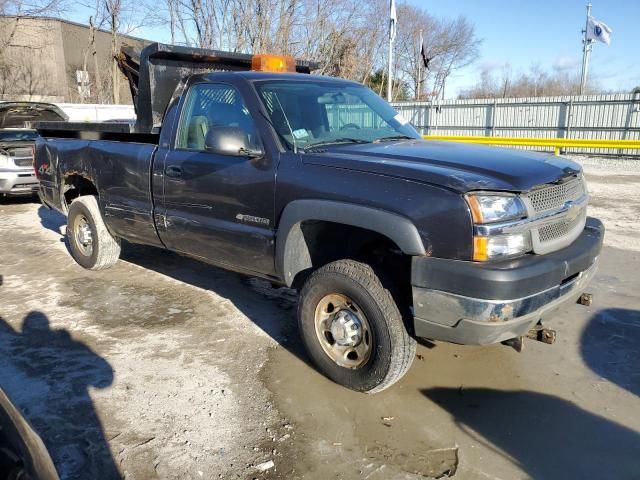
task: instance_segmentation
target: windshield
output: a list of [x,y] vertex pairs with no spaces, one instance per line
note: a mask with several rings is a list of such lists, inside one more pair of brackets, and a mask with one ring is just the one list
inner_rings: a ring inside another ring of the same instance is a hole
[[26,131],[6,131],[0,130],[0,142],[7,142],[30,141],[35,141],[38,135],[36,131],[24,130]]
[[363,86],[321,80],[315,81],[276,80],[257,83],[256,87],[276,131],[289,149],[296,147],[303,149],[321,145],[357,143],[367,143],[386,139],[407,138],[421,138],[416,130],[386,102],[369,89]]

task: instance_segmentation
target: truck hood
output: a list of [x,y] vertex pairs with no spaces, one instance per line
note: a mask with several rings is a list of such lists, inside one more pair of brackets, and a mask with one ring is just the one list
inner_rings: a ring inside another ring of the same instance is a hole
[[52,104],[39,102],[2,102],[0,105],[0,128],[24,127],[25,122],[46,121],[64,121],[68,120],[67,115],[57,106]]
[[452,142],[442,142],[422,140],[405,140],[391,143],[374,143],[358,145],[334,146],[321,151],[315,151],[302,155],[305,163],[360,171],[418,181],[446,187],[463,193],[474,190],[490,190],[524,192],[540,184],[551,183],[569,175],[573,175],[581,171],[581,167],[576,163],[565,158],[525,151]]

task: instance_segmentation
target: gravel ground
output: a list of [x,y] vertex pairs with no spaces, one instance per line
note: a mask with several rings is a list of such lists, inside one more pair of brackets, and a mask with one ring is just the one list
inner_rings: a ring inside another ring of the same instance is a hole
[[640,240],[637,233],[640,228],[640,167],[640,160],[623,160],[576,157],[571,157],[583,165],[588,184],[589,192],[591,196],[589,214],[601,219],[607,228],[607,244],[616,247],[640,252]]
[[603,219],[608,229],[599,273],[590,288],[596,298],[592,307],[569,306],[557,315],[558,342],[552,346],[530,341],[522,354],[503,346],[469,347],[423,342],[408,376],[388,391],[372,396],[357,394],[330,383],[308,365],[295,329],[295,296],[289,292],[156,249],[125,245],[122,261],[109,271],[89,272],[76,265],[67,253],[63,235],[65,218],[32,202],[5,200],[0,205],[0,385],[44,440],[63,478],[146,478],[417,479],[447,475],[465,479],[568,478],[636,479],[640,470],[640,375],[640,299],[636,290],[640,276],[640,242],[637,235],[640,207],[640,163],[578,158],[585,168],[592,199],[591,214]]

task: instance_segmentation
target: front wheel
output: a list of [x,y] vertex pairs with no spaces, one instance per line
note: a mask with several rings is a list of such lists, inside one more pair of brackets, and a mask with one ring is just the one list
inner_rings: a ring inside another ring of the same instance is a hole
[[370,393],[382,391],[398,381],[408,370],[415,356],[416,342],[407,332],[399,310],[391,294],[383,286],[378,277],[369,265],[350,260],[339,260],[321,267],[308,278],[301,291],[298,309],[298,320],[302,339],[313,362],[322,373],[337,383],[354,390]]
[[111,235],[104,222],[95,196],[82,196],[75,199],[71,204],[69,208],[67,222],[67,235],[71,254],[75,261],[83,267],[92,270],[98,270],[108,268],[115,264],[119,257],[121,248],[119,240]]

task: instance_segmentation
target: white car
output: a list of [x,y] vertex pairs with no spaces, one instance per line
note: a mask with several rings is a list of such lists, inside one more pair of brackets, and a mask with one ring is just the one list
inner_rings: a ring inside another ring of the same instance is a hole
[[66,121],[67,117],[58,106],[37,102],[2,102],[0,106],[0,196],[36,195],[38,188],[38,182],[33,167],[33,146],[38,135],[35,130],[24,128],[25,122],[36,121]]

